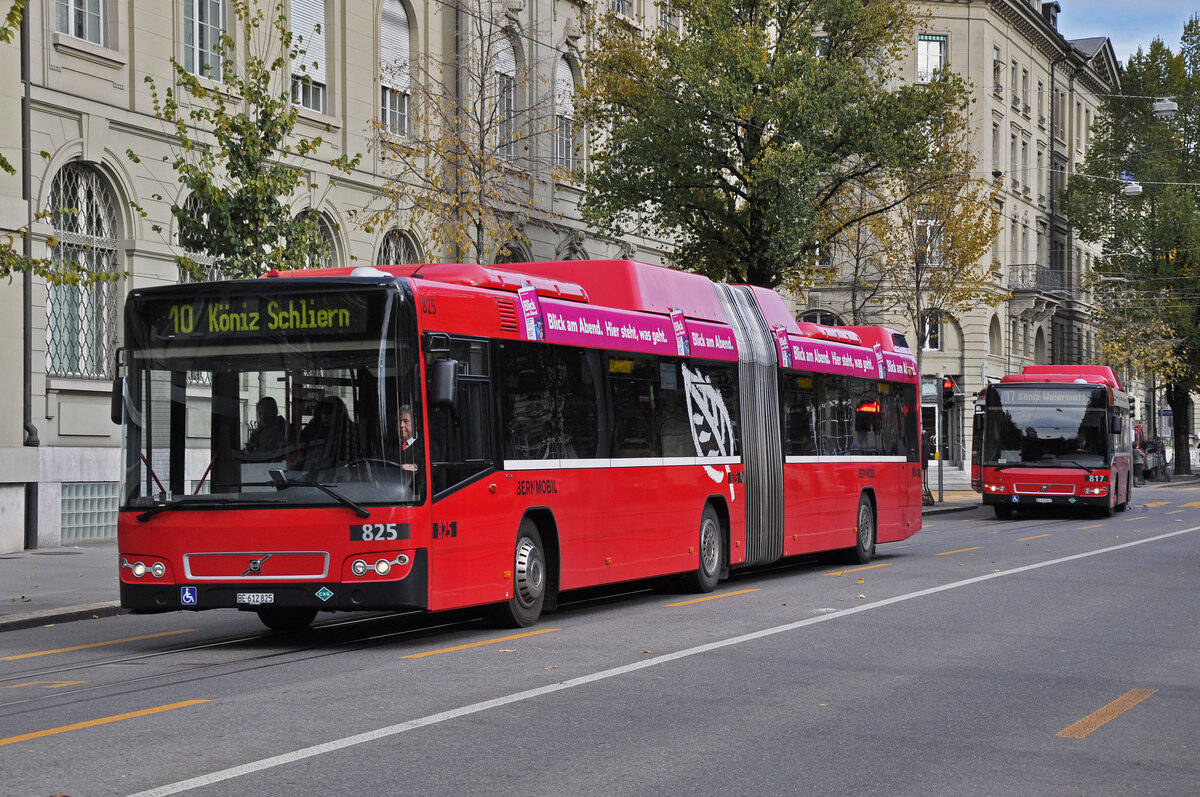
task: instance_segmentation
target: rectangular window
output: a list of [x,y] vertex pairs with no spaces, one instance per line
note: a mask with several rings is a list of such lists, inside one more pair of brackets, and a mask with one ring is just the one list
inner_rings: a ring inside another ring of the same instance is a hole
[[498,133],[497,152],[498,156],[510,160],[515,158],[516,150],[515,145],[516,123],[516,82],[514,76],[498,72],[496,76],[498,112]]
[[220,37],[223,31],[223,0],[184,0],[184,65],[188,72],[205,76],[220,81],[221,77],[222,60],[219,51]]
[[1045,123],[1044,108],[1044,85],[1042,81],[1038,81],[1037,86],[1037,107],[1039,119],[1039,125],[1044,127]]
[[1017,60],[1011,61],[1011,77],[1010,82],[1011,102],[1014,107],[1019,107],[1020,101],[1018,78],[1018,74],[1019,66]]
[[628,17],[632,15],[632,0],[610,0],[610,9],[617,13]]
[[292,63],[292,101],[307,109],[322,113],[326,113],[327,99],[327,73],[326,69],[327,49],[325,27],[325,0],[291,0],[291,31],[301,39],[297,44],[302,51]]
[[556,164],[568,170],[574,169],[574,139],[575,135],[574,120],[567,116],[559,114],[556,118],[555,127],[555,160]]
[[1028,114],[1030,110],[1029,83],[1029,74],[1027,69],[1022,69],[1021,74],[1021,91],[1023,107],[1023,112]]
[[1002,171],[1000,143],[1000,125],[997,123],[993,123],[992,130],[992,161],[993,171],[997,172]]
[[680,17],[678,11],[669,0],[665,0],[660,6],[659,23],[660,28],[676,33],[680,32]]
[[63,34],[99,45],[105,45],[103,27],[105,11],[104,0],[55,0],[56,24],[56,31]]
[[935,73],[945,65],[947,37],[943,35],[936,35],[920,34],[918,38],[917,59],[917,71],[916,82],[921,83],[926,83],[933,79]]
[[408,93],[384,86],[381,90],[381,122],[387,132],[400,136],[408,136],[410,97]]

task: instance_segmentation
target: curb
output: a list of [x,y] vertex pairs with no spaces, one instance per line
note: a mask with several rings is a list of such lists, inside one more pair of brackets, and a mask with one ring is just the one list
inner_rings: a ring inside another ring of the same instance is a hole
[[119,601],[105,601],[96,603],[50,609],[0,617],[0,633],[7,631],[18,630],[79,620],[116,616],[122,613]]
[[964,511],[982,507],[982,502],[957,502],[952,504],[936,505],[932,507],[922,507],[922,516],[936,515]]

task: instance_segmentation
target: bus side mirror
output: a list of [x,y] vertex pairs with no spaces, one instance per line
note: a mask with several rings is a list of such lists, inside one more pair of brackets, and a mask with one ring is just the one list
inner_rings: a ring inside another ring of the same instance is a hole
[[1111,416],[1111,432],[1114,434],[1120,434],[1123,429],[1123,418],[1118,415]]
[[117,376],[113,380],[110,410],[110,418],[114,424],[121,425],[123,418],[124,394],[124,381],[123,377]]
[[453,409],[456,404],[458,377],[458,361],[453,359],[440,359],[434,361],[431,379],[429,400],[432,408],[436,409],[440,408]]
[[123,422],[124,394],[125,379],[121,376],[122,370],[122,358],[123,348],[118,348],[115,355],[115,365],[112,391],[110,407],[110,417],[113,423],[119,426]]

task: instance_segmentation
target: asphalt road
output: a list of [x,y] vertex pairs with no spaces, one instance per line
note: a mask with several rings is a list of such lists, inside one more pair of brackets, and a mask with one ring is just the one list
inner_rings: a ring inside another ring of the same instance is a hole
[[1137,491],[1132,509],[1108,519],[1064,513],[999,521],[982,509],[931,518],[914,539],[883,547],[869,567],[849,567],[808,560],[736,575],[707,598],[650,591],[644,583],[577,595],[531,630],[497,632],[465,614],[331,616],[305,635],[265,634],[255,616],[229,612],[113,617],[0,634],[0,795],[341,795],[729,795],[1194,794],[1200,760],[1200,485]]

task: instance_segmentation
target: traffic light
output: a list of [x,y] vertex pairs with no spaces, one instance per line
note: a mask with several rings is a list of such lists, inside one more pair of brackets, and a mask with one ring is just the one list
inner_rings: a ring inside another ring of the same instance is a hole
[[942,386],[942,402],[944,407],[948,407],[953,406],[956,400],[958,391],[957,385],[951,376],[947,375],[943,377]]

